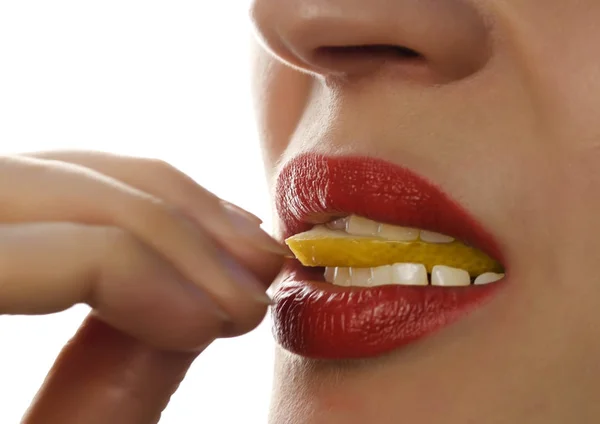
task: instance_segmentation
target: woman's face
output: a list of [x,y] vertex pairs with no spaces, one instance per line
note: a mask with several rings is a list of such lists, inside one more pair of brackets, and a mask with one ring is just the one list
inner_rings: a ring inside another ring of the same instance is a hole
[[[419,217],[404,222],[407,192],[389,193],[415,177],[415,214],[423,197],[447,195],[482,228],[455,231],[485,233],[508,275],[487,298],[449,324],[416,339],[371,349],[369,331],[394,339],[400,324],[358,325],[380,313],[376,300],[344,315],[355,321],[339,324],[327,342],[327,329],[326,314],[307,316],[299,296],[294,299],[301,322],[292,313],[276,314],[276,335],[282,347],[278,347],[272,421],[279,423],[415,423],[446,424],[481,423],[597,423],[600,415],[600,170],[600,58],[596,41],[600,40],[600,2],[553,0],[254,0],[252,14],[262,45],[256,49],[256,100],[265,161],[277,204],[281,236],[290,235],[289,217],[312,223],[351,214],[388,217],[391,224],[406,225],[419,221]],[[335,166],[339,174],[348,165],[348,203],[338,181],[333,195],[326,177]],[[378,158],[375,182],[355,177],[369,158]],[[306,198],[323,199],[322,214],[303,214]],[[398,217],[382,211],[381,197],[397,203]],[[322,298],[334,294],[323,282],[316,285]],[[353,156],[353,161],[331,162],[330,156]],[[442,227],[453,233],[451,218],[441,218]],[[349,360],[350,343],[354,343],[359,360]],[[410,315],[420,327],[422,315]],[[433,193],[419,177],[433,183]],[[340,335],[345,330],[364,334]],[[344,292],[365,289],[336,288]],[[295,332],[295,323],[307,327]],[[312,328],[321,335],[311,339]],[[337,195],[337,204],[326,203]],[[326,343],[312,350],[313,343]]]

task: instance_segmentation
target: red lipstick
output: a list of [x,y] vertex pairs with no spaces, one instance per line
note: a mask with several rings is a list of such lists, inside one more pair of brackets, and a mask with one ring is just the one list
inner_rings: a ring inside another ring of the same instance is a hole
[[[383,354],[426,336],[454,322],[490,297],[506,281],[487,285],[449,288],[428,286],[418,287],[395,285],[366,288],[342,288],[323,282],[322,270],[303,267],[295,260],[287,268],[274,295],[273,320],[275,337],[279,344],[290,351],[306,357],[339,359],[372,357]],[[302,154],[284,164],[278,176],[276,187],[276,206],[285,238],[338,216],[359,215],[379,222],[418,228],[450,235],[483,251],[502,263],[502,257],[495,241],[465,210],[433,184],[410,170],[379,159],[364,157],[326,156],[314,154]]]

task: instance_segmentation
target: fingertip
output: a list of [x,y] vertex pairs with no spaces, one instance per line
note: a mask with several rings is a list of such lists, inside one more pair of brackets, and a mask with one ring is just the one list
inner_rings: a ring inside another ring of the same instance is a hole
[[228,240],[224,242],[223,247],[249,271],[260,281],[266,290],[278,274],[283,266],[285,259],[282,255],[258,250],[250,245]]
[[247,219],[247,220],[256,225],[260,225],[264,222],[262,219],[248,211],[232,203],[221,199],[220,202],[222,207],[226,210],[231,210],[233,213],[241,215]]
[[268,305],[271,301],[264,291],[257,287],[252,290],[233,290],[226,296],[214,298],[200,287],[186,280],[173,269],[161,263],[158,258],[152,265],[138,270],[129,275],[118,273],[106,275],[93,292],[95,297],[89,303],[96,310],[95,314],[110,325],[154,347],[167,350],[186,351],[196,351],[218,338],[244,334],[258,325],[266,314]]

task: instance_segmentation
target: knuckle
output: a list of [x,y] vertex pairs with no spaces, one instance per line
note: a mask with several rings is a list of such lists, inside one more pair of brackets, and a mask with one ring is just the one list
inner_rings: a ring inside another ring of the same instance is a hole
[[[148,170],[156,181],[167,190],[171,189],[173,193],[177,193],[178,202],[178,206],[184,210],[189,208],[209,205],[216,205],[218,198],[196,182],[189,176],[174,166],[167,162],[160,159],[144,159],[143,168]],[[194,202],[194,199],[202,201]]]
[[104,240],[105,245],[107,252],[120,251],[126,251],[130,250],[134,243],[134,239],[132,235],[126,231],[120,228],[116,227],[100,227],[99,229]]
[[174,207],[170,205],[162,199],[150,195],[138,198],[133,200],[127,209],[127,216],[121,217],[127,220],[125,227],[139,229],[145,233],[150,233],[160,235],[164,234],[173,229],[177,218]]
[[164,179],[170,182],[176,181],[182,179],[182,173],[176,167],[165,161],[161,159],[149,158],[145,159],[142,159],[142,166],[154,175],[158,177],[158,179]]
[[106,269],[112,268],[114,272],[118,272],[120,275],[132,277],[147,272],[144,270],[151,270],[155,273],[163,265],[162,260],[152,248],[137,237],[132,233],[119,227],[109,227],[100,227],[103,240],[102,266]]
[[[99,227],[98,230],[102,238],[103,246],[103,251],[101,264],[104,271],[115,267],[128,269],[132,273],[137,268],[136,264],[140,262],[141,258],[140,251],[141,243],[129,232],[118,227]],[[121,264],[124,266],[117,267]]]

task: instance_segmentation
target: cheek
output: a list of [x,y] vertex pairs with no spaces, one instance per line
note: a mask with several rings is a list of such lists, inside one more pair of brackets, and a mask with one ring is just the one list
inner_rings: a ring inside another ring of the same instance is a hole
[[275,165],[277,160],[285,150],[303,114],[308,101],[313,83],[313,78],[306,74],[301,73],[287,66],[276,60],[255,42],[253,56],[253,92],[255,109],[260,140],[267,169],[271,170]]

